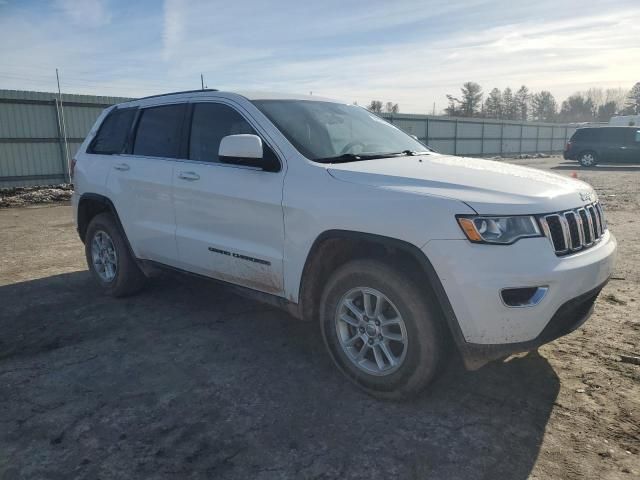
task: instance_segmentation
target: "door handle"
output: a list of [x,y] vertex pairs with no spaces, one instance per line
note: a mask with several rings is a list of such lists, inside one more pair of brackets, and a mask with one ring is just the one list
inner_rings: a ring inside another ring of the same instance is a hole
[[127,171],[131,168],[130,167],[128,164],[124,163],[114,164],[114,169],[121,171]]
[[184,180],[191,181],[195,181],[200,179],[200,176],[194,172],[180,172],[179,174],[179,178]]

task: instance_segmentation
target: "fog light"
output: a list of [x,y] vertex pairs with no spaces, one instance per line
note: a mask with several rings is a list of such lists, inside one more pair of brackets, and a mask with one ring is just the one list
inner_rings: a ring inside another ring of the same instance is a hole
[[548,287],[544,286],[539,287],[506,288],[501,290],[501,298],[504,304],[509,307],[523,307],[534,306],[540,303],[548,291]]

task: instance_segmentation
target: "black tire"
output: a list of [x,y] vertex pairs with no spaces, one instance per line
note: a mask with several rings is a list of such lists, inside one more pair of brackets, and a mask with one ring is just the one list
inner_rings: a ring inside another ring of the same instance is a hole
[[[416,395],[432,382],[439,371],[448,350],[448,339],[433,296],[422,284],[419,288],[415,281],[377,260],[354,260],[343,266],[333,273],[327,283],[321,299],[320,312],[321,329],[325,344],[333,361],[343,374],[359,387],[375,397],[386,399],[405,399]],[[340,343],[336,320],[339,305],[344,295],[358,287],[372,288],[384,294],[393,304],[402,318],[406,327],[407,344],[404,359],[396,370],[386,375],[378,376],[366,372],[354,364]]]
[[[134,294],[143,288],[146,278],[132,256],[125,238],[111,213],[101,213],[92,219],[87,229],[85,240],[85,254],[88,267],[93,277],[106,294],[115,297],[121,297]],[[95,268],[92,257],[92,242],[98,232],[104,232],[111,238],[117,259],[114,279],[108,281],[102,278]]]
[[593,167],[597,164],[598,160],[596,153],[592,151],[581,152],[578,157],[578,161],[581,166],[586,168]]

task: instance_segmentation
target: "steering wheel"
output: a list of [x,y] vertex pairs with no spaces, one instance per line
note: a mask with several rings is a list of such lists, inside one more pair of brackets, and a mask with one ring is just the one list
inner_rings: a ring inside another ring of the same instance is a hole
[[358,141],[354,141],[349,143],[344,147],[340,153],[341,155],[344,154],[348,153],[353,147],[360,145],[363,151],[365,148],[365,144],[362,142]]

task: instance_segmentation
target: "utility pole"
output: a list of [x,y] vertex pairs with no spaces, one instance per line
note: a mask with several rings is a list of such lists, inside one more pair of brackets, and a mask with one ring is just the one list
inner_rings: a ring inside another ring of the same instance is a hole
[[433,108],[432,115],[436,116],[435,115],[436,105],[434,101],[433,104]]
[[201,72],[201,89],[204,90],[204,84],[203,75]]
[[56,68],[56,75],[58,90],[58,101],[60,108],[60,113],[65,149],[66,154],[64,159],[66,167],[65,174],[66,179],[70,180],[69,165],[69,150],[66,131],[66,125],[62,100],[58,68]]

